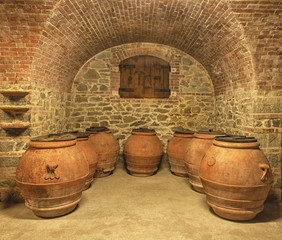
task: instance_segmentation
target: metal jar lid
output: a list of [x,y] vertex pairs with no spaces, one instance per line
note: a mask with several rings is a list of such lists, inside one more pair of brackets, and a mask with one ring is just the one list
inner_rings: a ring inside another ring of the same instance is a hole
[[215,140],[218,141],[225,142],[242,143],[248,143],[257,142],[257,140],[253,137],[251,137],[231,135],[232,136],[219,136],[215,137]]
[[75,136],[71,134],[48,134],[50,135],[39,136],[31,139],[32,142],[52,142],[67,141],[71,141],[76,139],[76,136]]
[[71,133],[78,138],[87,138],[91,135],[90,134],[89,132],[79,132],[75,133]]
[[86,131],[97,132],[103,132],[108,131],[110,130],[106,127],[89,127],[91,128],[87,128]]
[[143,128],[139,128],[137,129],[133,129],[132,132],[136,132],[151,133],[155,133],[155,130],[153,129]]
[[223,132],[219,131],[200,131],[196,133],[200,134],[215,135],[227,135]]
[[176,129],[175,134],[194,134],[194,132],[188,129],[183,129],[181,130],[177,130]]

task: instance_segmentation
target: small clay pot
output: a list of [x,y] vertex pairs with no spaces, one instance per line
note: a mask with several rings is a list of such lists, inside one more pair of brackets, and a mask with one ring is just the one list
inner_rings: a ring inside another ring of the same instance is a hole
[[98,156],[98,160],[96,173],[95,173],[94,177],[104,177],[108,176],[113,173],[116,164],[120,149],[119,142],[118,144],[118,139],[114,136],[113,135],[109,129],[105,127],[92,127],[85,130],[90,133],[89,140],[93,145]]
[[82,193],[89,171],[88,163],[85,157],[78,148],[76,144],[76,137],[72,135],[53,135],[51,136],[39,137],[31,140],[28,150],[23,154],[19,162],[16,172],[16,181],[22,195],[25,200],[25,205],[34,212],[35,215],[42,217],[57,217],[68,213],[75,209],[75,208],[81,199]]
[[171,140],[169,140],[167,150],[168,157],[170,165],[170,169],[172,173],[178,176],[183,177],[188,177],[188,172],[184,162],[184,159],[187,148],[187,146],[193,138],[194,132],[187,130],[183,130],[181,131],[176,131],[173,136]]
[[156,135],[156,132],[152,129],[134,129],[131,136],[128,138],[124,144],[124,154],[126,166],[127,169],[130,174],[136,176],[150,176],[157,172],[162,157],[163,151],[163,145],[159,139]]
[[198,192],[203,193],[203,187],[201,181],[199,177],[199,169],[201,161],[207,151],[211,146],[213,141],[216,136],[220,136],[225,135],[225,134],[221,132],[209,131],[203,131],[194,134],[194,138],[191,140],[187,146],[185,155],[184,159],[185,165],[186,165],[189,177],[189,181],[193,188],[195,190]]
[[227,219],[240,221],[253,219],[259,212],[263,211],[264,206],[264,202],[267,196],[273,181],[273,178],[270,166],[264,154],[259,148],[259,144],[256,139],[243,137],[218,137],[214,140],[212,145],[207,152],[200,165],[200,176],[209,206],[211,206],[215,213],[220,216]]

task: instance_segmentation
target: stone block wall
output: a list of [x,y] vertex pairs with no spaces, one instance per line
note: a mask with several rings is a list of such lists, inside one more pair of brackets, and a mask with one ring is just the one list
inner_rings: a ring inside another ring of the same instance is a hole
[[275,91],[257,91],[253,91],[239,92],[234,95],[221,95],[216,97],[216,124],[218,129],[226,132],[227,133],[236,134],[255,137],[260,143],[260,147],[270,163],[274,177],[273,190],[280,195],[281,181],[281,159],[282,127],[282,115],[281,111],[282,101],[282,91],[279,90]]
[[[165,145],[172,136],[173,131],[179,128],[188,128],[195,131],[202,129],[214,129],[214,103],[213,86],[210,78],[203,66],[190,56],[181,51],[171,47],[159,44],[145,43],[133,43],[131,44],[126,44],[111,48],[96,55],[85,64],[81,68],[75,78],[72,90],[72,97],[69,110],[70,113],[68,125],[68,129],[73,130],[85,130],[85,128],[92,126],[107,126],[122,140],[126,139],[130,134],[133,128],[145,127],[154,128]],[[120,98],[118,93],[120,73],[119,72],[119,62],[134,55],[150,55],[159,57],[169,62],[171,66],[170,80],[171,97],[162,99]]]
[[[66,129],[67,117],[66,119],[67,110],[67,106],[70,101],[70,94],[51,91],[44,87],[24,85],[17,85],[16,87],[13,85],[6,85],[1,87],[0,91],[10,90],[14,91],[15,89],[28,92],[27,94],[22,96],[10,96],[7,94],[0,94],[0,108],[11,107],[24,107],[28,108],[18,115],[16,121],[10,111],[0,109],[1,126],[0,131],[0,199],[4,200],[9,197],[12,192],[15,199],[17,189],[15,179],[15,174],[19,159],[28,147],[28,145],[30,138],[41,135],[51,133],[62,132]],[[19,128],[6,128],[5,125],[10,124],[17,124],[15,123],[27,124],[27,127]]]

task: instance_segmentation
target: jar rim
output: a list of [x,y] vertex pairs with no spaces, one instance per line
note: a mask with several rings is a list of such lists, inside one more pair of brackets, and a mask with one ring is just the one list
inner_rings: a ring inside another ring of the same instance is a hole
[[53,142],[68,141],[72,141],[76,139],[77,137],[75,135],[71,134],[51,134],[47,135],[44,135],[36,137],[31,139],[31,142]]

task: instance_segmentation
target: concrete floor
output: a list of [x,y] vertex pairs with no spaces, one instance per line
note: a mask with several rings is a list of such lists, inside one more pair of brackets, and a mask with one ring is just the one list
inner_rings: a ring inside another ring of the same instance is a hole
[[254,220],[246,222],[234,222],[223,219],[214,214],[205,202],[205,196],[196,192],[191,189],[187,179],[172,175],[168,169],[168,164],[164,161],[158,173],[150,177],[134,177],[127,174],[120,161],[113,175],[105,178],[95,179],[91,188],[83,193],[83,198],[78,207],[75,211],[65,216],[52,219],[44,219],[37,217],[21,203],[15,204],[0,203],[0,240],[26,239],[30,240],[62,239],[124,240],[145,240],[149,239],[158,240],[195,240],[199,239],[208,240],[245,240],[252,239],[257,240],[261,239],[265,240],[269,239],[274,240],[282,239],[282,231],[281,204],[274,202],[266,202],[264,211],[258,215]]

